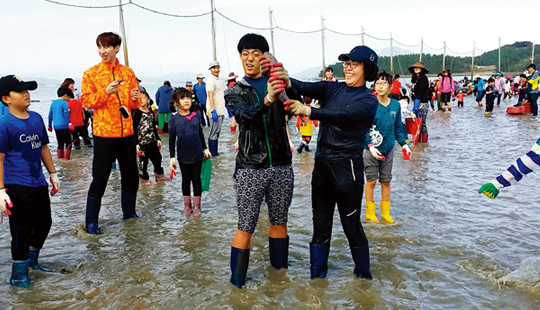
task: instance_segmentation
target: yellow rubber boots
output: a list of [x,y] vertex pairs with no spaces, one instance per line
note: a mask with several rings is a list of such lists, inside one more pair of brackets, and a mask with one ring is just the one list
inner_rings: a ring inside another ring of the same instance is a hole
[[365,201],[366,208],[365,215],[366,219],[376,223],[378,223],[380,222],[378,218],[376,217],[375,213],[376,205],[374,201],[368,202],[370,201]]
[[390,215],[391,202],[389,201],[380,201],[381,213],[382,218],[387,222],[389,223],[393,223],[395,222],[391,216]]

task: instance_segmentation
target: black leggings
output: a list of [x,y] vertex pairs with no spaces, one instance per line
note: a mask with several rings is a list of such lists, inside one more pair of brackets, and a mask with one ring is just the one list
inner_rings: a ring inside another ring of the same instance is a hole
[[52,222],[49,195],[47,186],[35,187],[31,187],[13,184],[7,184],[5,185],[14,207],[9,209],[12,214],[9,218],[10,222],[10,228],[12,239],[11,244],[12,260],[19,261],[27,260],[30,246],[41,250],[48,235]]
[[71,134],[69,129],[55,129],[55,132],[57,140],[58,146],[57,150],[71,149]]
[[342,225],[350,246],[362,246],[368,243],[368,241],[360,221],[362,198],[364,182],[363,168],[363,159],[358,159],[354,160],[350,159],[338,159],[332,160],[316,159],[312,177],[312,203],[314,230],[312,242],[320,244],[329,244],[331,239],[333,219],[336,202],[338,209]]
[[94,154],[92,170],[93,179],[89,190],[88,195],[95,198],[101,198],[104,194],[111,171],[113,162],[118,159],[121,176],[121,187],[122,191],[133,192],[137,192],[139,182],[136,155],[136,150],[134,137],[130,136],[121,138],[106,138],[94,136]]
[[162,157],[159,150],[157,146],[157,142],[153,142],[153,143],[145,145],[140,146],[141,150],[143,154],[139,158],[139,176],[144,180],[149,180],[149,176],[147,172],[149,159],[151,161],[154,167],[154,172],[157,174],[164,174],[164,171],[162,167]]
[[92,143],[88,135],[88,130],[86,126],[77,126],[73,132],[73,143],[75,146],[79,146],[80,144],[79,136],[80,137],[82,137],[85,144],[86,145],[92,145]]
[[182,176],[182,188],[183,196],[191,196],[190,188],[192,182],[193,184],[193,192],[195,197],[200,196],[202,192],[201,177],[202,159],[192,164],[185,164],[181,163],[179,164]]

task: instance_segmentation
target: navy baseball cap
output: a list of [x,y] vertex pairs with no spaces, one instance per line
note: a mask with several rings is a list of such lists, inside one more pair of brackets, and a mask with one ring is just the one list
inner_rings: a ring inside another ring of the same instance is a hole
[[36,81],[25,82],[17,76],[13,75],[8,75],[0,78],[0,97],[8,95],[10,91],[14,91],[18,92],[26,90],[35,90],[38,86]]
[[343,54],[339,55],[338,60],[343,61],[345,61],[349,59],[360,62],[365,61],[371,62],[372,64],[377,65],[378,59],[378,55],[370,48],[366,46],[356,46],[347,54]]

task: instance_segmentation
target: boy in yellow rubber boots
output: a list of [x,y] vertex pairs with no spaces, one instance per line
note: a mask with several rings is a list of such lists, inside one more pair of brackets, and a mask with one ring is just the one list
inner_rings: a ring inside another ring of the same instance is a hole
[[392,76],[385,72],[379,74],[374,84],[379,103],[373,125],[369,132],[366,134],[365,147],[363,154],[364,166],[364,170],[366,178],[365,192],[366,206],[366,219],[378,223],[379,221],[375,214],[376,205],[373,199],[376,182],[378,178],[382,188],[381,191],[382,198],[381,202],[381,214],[384,220],[389,223],[395,222],[390,215],[390,185],[393,160],[393,151],[396,140],[402,147],[402,152],[410,157],[411,152],[406,142],[406,135],[403,131],[400,104],[397,100],[388,97],[392,84]]

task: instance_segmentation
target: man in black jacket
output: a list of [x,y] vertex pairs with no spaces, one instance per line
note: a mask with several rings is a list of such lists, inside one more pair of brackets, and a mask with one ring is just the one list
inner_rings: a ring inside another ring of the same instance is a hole
[[320,109],[313,109],[297,101],[286,101],[287,110],[296,115],[304,115],[321,122],[315,157],[315,165],[312,176],[312,203],[314,230],[310,250],[311,278],[323,278],[327,275],[329,253],[334,211],[337,204],[343,229],[348,240],[355,265],[354,273],[357,277],[371,279],[368,241],[360,222],[360,218],[364,181],[362,152],[366,133],[372,125],[379,104],[377,98],[370,93],[366,86],[366,81],[374,81],[378,71],[377,63],[378,55],[367,46],[357,46],[348,54],[341,54],[338,59],[343,62],[345,83],[315,82],[311,83],[290,79],[287,72],[282,68],[275,68],[273,75],[285,81],[287,88],[293,88],[301,95],[316,99],[321,103]]
[[[231,255],[231,283],[240,288],[244,285],[248,266],[250,250],[250,240],[256,226],[262,201],[266,199],[270,219],[269,248],[271,265],[276,269],[287,268],[289,239],[287,232],[288,211],[292,198],[294,183],[294,177],[291,162],[292,157],[286,130],[286,114],[283,103],[277,99],[279,93],[285,86],[281,80],[273,80],[270,84],[261,71],[259,60],[263,53],[268,51],[269,47],[265,38],[256,34],[247,34],[239,40],[238,47],[244,70],[245,76],[226,92],[225,99],[238,124],[239,137],[238,153],[236,157],[236,192],[239,217],[237,230],[232,242]],[[291,93],[291,97],[300,98]]]

